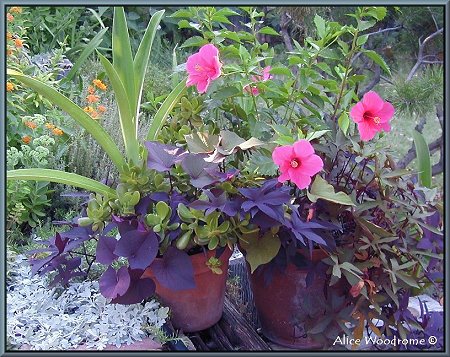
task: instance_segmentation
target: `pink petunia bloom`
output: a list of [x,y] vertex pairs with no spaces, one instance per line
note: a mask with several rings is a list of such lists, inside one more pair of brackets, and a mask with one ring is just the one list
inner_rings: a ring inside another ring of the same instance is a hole
[[[264,82],[268,80],[273,78],[274,77],[270,74],[271,66],[266,66],[263,70],[261,75],[256,75],[252,76],[252,81],[255,82]],[[253,84],[248,84],[243,87],[244,91],[250,94],[253,94],[254,96],[259,95],[259,89]]]
[[394,108],[391,103],[384,101],[375,91],[369,91],[364,95],[362,100],[352,107],[350,114],[351,119],[358,124],[358,128],[360,135],[361,141],[370,141],[377,133],[382,131],[389,132],[391,129],[389,122],[392,118],[394,114]]
[[290,180],[296,184],[301,190],[309,186],[311,182],[311,177],[323,169],[323,160],[317,155],[316,155],[313,147],[308,140],[302,139],[291,145],[281,146],[274,149],[272,156],[274,163],[278,165],[281,173],[278,179],[279,182],[285,182],[286,180]]
[[221,69],[222,65],[219,59],[219,50],[212,44],[208,44],[203,46],[202,46],[198,52],[188,57],[186,65],[188,74],[189,74],[186,84],[188,86],[196,85],[197,89],[199,93],[205,93],[212,80],[217,79],[221,74]]

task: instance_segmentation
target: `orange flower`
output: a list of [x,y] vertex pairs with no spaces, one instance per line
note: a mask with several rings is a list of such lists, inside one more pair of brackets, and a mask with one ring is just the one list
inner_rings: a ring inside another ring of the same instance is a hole
[[56,126],[50,123],[45,123],[45,127],[48,129],[54,129],[55,127]]
[[7,92],[10,92],[14,90],[14,84],[10,82],[7,82],[6,84],[6,88]]
[[11,40],[12,40],[12,34],[9,32],[7,32],[6,37],[8,41]]
[[86,99],[87,99],[88,104],[89,103],[95,103],[99,101],[100,100],[99,96],[93,94],[89,94]]
[[12,49],[7,49],[6,53],[8,55],[6,56],[11,56],[13,53]]
[[7,13],[7,21],[9,22],[13,22],[14,20],[14,16],[9,13]]
[[91,95],[95,93],[95,87],[94,87],[91,85],[89,85],[88,89],[88,93]]
[[25,126],[27,126],[29,128],[33,130],[36,129],[37,125],[37,124],[31,121],[26,121],[24,122]]
[[107,87],[102,81],[98,79],[94,79],[93,82],[94,85],[98,88],[103,91],[106,91]]
[[64,134],[64,133],[61,129],[57,128],[55,128],[52,130],[53,134],[60,136]]
[[99,105],[98,108],[97,108],[100,113],[102,113],[106,112],[107,109],[106,108],[104,105]]
[[90,114],[93,119],[98,119],[99,115],[99,114],[98,112],[94,110],[91,114]]
[[11,7],[10,12],[13,13],[22,13],[22,8],[20,7]]
[[17,38],[13,41],[15,42],[15,46],[19,48],[23,47],[23,41],[21,39]]
[[94,108],[90,106],[88,106],[83,109],[86,113],[92,113],[94,110]]
[[32,138],[29,136],[24,136],[22,139],[22,140],[25,144],[29,144],[30,143]]

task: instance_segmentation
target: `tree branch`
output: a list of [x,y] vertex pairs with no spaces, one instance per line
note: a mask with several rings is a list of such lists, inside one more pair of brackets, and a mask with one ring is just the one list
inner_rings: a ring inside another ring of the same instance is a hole
[[379,66],[375,64],[374,76],[373,76],[371,80],[367,85],[366,87],[361,90],[358,94],[359,97],[361,97],[375,87],[380,81],[381,75],[381,71],[380,66]]
[[426,63],[423,58],[424,58],[424,51],[426,44],[430,41],[435,37],[443,33],[444,28],[442,28],[429,35],[422,43],[420,39],[419,40],[419,50],[417,58],[417,61],[411,70],[407,77],[406,81],[410,81],[419,68],[423,63]]
[[388,28],[383,29],[366,34],[368,36],[374,35],[386,32],[399,30],[403,28],[403,25],[399,25],[399,26]]

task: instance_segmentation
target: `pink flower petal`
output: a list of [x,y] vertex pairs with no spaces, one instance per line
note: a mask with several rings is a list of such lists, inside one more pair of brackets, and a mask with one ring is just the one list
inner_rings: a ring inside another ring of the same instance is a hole
[[266,66],[263,70],[263,76],[262,80],[265,81],[266,81],[273,78],[274,77],[270,74],[271,66]]
[[364,106],[361,101],[354,106],[352,108],[350,112],[350,117],[351,117],[353,121],[357,123],[365,119],[363,117],[365,110]]
[[391,131],[391,127],[389,123],[380,123],[380,127],[386,132],[390,132]]
[[392,118],[394,114],[395,110],[392,104],[388,102],[384,102],[384,104],[381,110],[375,113],[375,115],[379,117],[381,123],[385,123],[392,119]]
[[363,121],[358,123],[358,128],[361,140],[364,141],[368,141],[372,139],[375,135],[377,131],[378,130],[374,129],[373,128],[368,122],[364,121]]
[[379,111],[383,108],[384,102],[382,98],[375,92],[373,91],[368,91],[363,97],[363,98],[362,102],[366,111],[369,111],[373,113],[377,113]]
[[301,160],[301,164],[299,168],[302,174],[312,176],[322,170],[323,166],[323,162],[321,158],[317,155],[313,154]]
[[208,77],[206,80],[202,80],[197,82],[196,84],[197,86],[197,91],[200,93],[205,93],[210,83],[210,81]]
[[203,46],[202,46],[199,51],[198,53],[203,57],[206,58],[217,57],[219,54],[219,50],[212,44],[207,44]]
[[290,175],[290,180],[296,184],[298,188],[302,189],[306,188],[310,185],[311,181],[311,177],[307,175],[304,175],[299,172],[301,170],[292,169],[288,171]]
[[275,164],[279,165],[280,166],[287,162],[289,164],[292,159],[294,154],[293,147],[289,145],[285,145],[287,146],[282,146],[275,148],[272,154],[272,158]]
[[283,172],[278,178],[279,183],[280,182],[284,182],[290,179],[290,176],[288,171]]
[[302,159],[311,155],[315,153],[314,149],[308,140],[304,139],[301,139],[294,144],[294,150],[295,154],[298,158]]

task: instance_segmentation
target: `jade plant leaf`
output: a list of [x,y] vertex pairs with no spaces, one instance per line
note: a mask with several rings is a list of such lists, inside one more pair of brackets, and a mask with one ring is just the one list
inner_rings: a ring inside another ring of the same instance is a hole
[[250,265],[252,274],[260,265],[270,262],[277,254],[281,246],[281,242],[277,235],[273,235],[271,231],[267,231],[261,238],[257,234],[247,235],[240,241],[241,245],[246,251],[246,259]]
[[355,206],[355,205],[349,196],[343,192],[335,192],[333,186],[328,183],[320,176],[316,176],[316,177],[311,187],[310,192],[307,192],[307,195],[311,202],[315,202],[319,199],[324,199],[324,200],[344,205],[348,205]]

